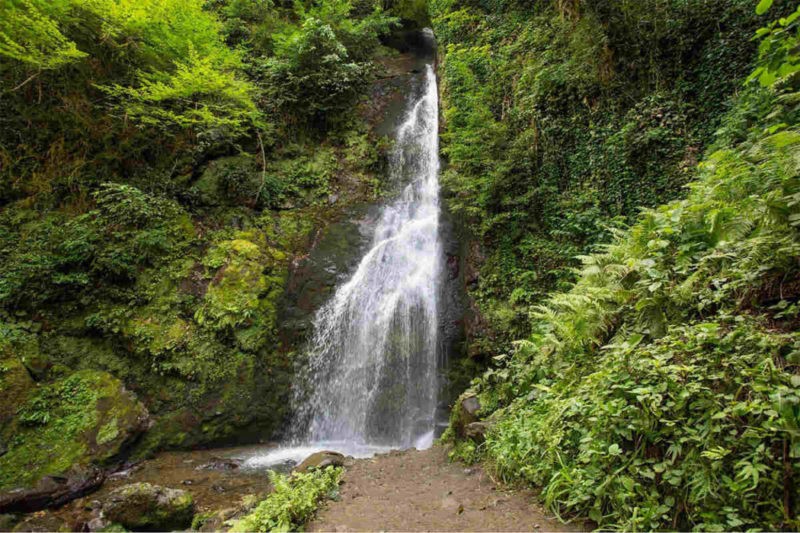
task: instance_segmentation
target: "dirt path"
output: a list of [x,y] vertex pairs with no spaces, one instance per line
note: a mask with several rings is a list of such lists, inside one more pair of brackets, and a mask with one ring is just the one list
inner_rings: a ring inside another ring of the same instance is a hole
[[499,487],[479,467],[469,467],[456,463],[449,463],[444,449],[436,447],[426,451],[395,452],[370,459],[359,460],[346,468],[340,501],[328,503],[318,514],[316,520],[307,526],[308,531],[582,531],[580,524],[562,524],[536,504],[532,494],[522,491],[512,491]]

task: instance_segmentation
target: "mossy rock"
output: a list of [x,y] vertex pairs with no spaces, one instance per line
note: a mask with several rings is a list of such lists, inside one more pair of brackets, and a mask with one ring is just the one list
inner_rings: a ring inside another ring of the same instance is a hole
[[39,340],[38,336],[22,329],[11,328],[11,333],[7,331],[0,338],[0,360],[18,359],[30,374],[33,379],[37,381],[44,379],[47,375],[52,363],[49,357],[41,352]]
[[27,517],[16,525],[11,531],[16,532],[53,532],[62,531],[69,532],[73,529],[61,519],[51,514],[40,515],[34,514]]
[[194,504],[191,494],[182,490],[165,488],[147,483],[136,483],[115,489],[103,506],[103,518],[129,529],[139,531],[163,531],[178,530],[188,528],[192,523],[194,512]]
[[23,364],[19,359],[13,357],[0,360],[0,428],[3,428],[7,422],[14,418],[19,407],[24,404],[31,390],[35,387],[35,383]]
[[[59,499],[68,498],[69,494],[61,494],[71,485],[80,493],[96,482],[102,482],[102,477],[96,474],[95,467],[109,464],[119,458],[133,441],[149,426],[149,413],[132,393],[126,390],[121,381],[103,371],[83,370],[50,384],[41,387],[29,396],[19,409],[9,441],[7,453],[0,457],[0,509],[30,508],[52,504],[46,497],[51,493],[59,493]],[[29,505],[25,503],[26,497],[40,503]]]
[[248,155],[237,155],[239,156],[224,157],[211,162],[191,189],[201,204],[208,206],[254,205],[258,194],[262,175],[256,167],[255,159]]
[[[449,424],[449,431],[453,431],[457,438],[463,439],[468,437],[467,427],[479,421],[480,417],[481,403],[478,395],[471,390],[467,390],[459,396],[451,412]],[[477,428],[473,427],[473,430]]]

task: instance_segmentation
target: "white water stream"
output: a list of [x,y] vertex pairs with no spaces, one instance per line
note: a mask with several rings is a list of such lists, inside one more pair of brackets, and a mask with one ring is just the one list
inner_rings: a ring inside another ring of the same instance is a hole
[[309,394],[301,386],[295,400],[295,435],[288,445],[248,459],[248,466],[263,466],[302,459],[315,451],[330,449],[358,457],[370,456],[377,452],[414,447],[421,449],[432,446],[439,386],[437,375],[439,347],[437,313],[442,251],[439,235],[438,93],[433,66],[426,64],[421,93],[410,99],[404,119],[396,134],[396,143],[390,161],[390,180],[405,185],[397,198],[382,208],[369,251],[365,254],[353,275],[316,314],[305,383],[312,388]]

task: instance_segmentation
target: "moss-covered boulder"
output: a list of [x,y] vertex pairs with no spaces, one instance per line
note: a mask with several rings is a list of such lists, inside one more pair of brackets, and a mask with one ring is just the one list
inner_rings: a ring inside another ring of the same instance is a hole
[[254,158],[248,155],[238,155],[216,159],[211,162],[191,189],[192,193],[201,204],[208,206],[233,205],[248,205],[253,206],[257,203],[262,179],[261,173],[257,168]]
[[467,427],[479,421],[479,413],[481,408],[481,404],[477,395],[473,392],[468,390],[459,397],[457,401],[457,405],[451,414],[450,424],[459,438],[467,438]]
[[61,503],[86,492],[100,484],[103,478],[100,468],[122,457],[131,443],[149,426],[149,413],[132,393],[126,390],[121,381],[105,372],[93,370],[82,370],[50,384],[40,386],[29,394],[4,432],[7,439],[8,452],[0,457],[0,511],[17,510],[31,510]]
[[147,483],[136,483],[115,489],[103,506],[103,517],[110,522],[119,524],[128,529],[139,531],[165,531],[185,529],[191,525],[194,514],[194,504],[191,494],[182,490],[165,488]]
[[[26,400],[28,395],[35,385],[30,375],[20,360],[12,357],[13,358],[0,359],[0,429],[14,417],[19,408]],[[0,437],[0,443],[4,440]]]
[[[72,528],[60,518],[51,514],[37,515],[39,514],[33,514],[26,517],[12,528],[8,531],[19,532],[57,532],[62,531],[67,532],[72,531]],[[0,530],[6,530],[1,528]]]

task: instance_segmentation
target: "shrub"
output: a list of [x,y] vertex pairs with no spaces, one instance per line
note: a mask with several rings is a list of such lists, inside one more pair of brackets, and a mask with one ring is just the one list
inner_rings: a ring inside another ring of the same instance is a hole
[[231,530],[240,532],[253,531],[263,532],[268,531],[278,532],[297,531],[312,517],[321,501],[326,498],[335,498],[337,493],[342,473],[342,468],[328,467],[321,470],[313,470],[307,473],[294,473],[288,476],[269,471],[270,479],[273,485],[273,492],[250,513],[234,524]]

